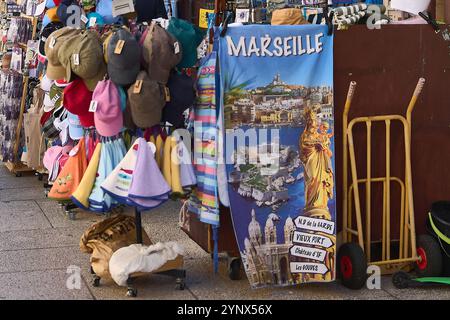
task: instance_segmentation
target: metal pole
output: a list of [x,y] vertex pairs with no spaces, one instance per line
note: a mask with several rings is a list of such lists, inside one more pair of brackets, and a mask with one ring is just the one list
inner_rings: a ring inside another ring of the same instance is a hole
[[135,210],[135,216],[136,234],[136,240],[137,244],[141,244],[143,243],[142,236],[142,227],[141,212],[136,207]]

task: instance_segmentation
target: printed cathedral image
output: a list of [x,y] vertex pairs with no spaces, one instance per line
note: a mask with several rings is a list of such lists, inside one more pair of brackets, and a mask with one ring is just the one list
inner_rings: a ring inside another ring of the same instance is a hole
[[327,35],[327,25],[270,26],[264,25],[250,25],[237,28],[229,27],[225,36],[219,39],[219,52],[221,83],[221,105],[225,130],[225,156],[228,188],[233,224],[245,271],[252,287],[293,285],[308,282],[326,282],[335,280],[336,232],[335,215],[333,80],[333,38]]

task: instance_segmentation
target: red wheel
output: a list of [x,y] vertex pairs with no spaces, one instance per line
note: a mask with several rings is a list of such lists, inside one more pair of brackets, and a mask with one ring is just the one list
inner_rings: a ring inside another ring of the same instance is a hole
[[353,273],[353,269],[351,260],[349,256],[343,256],[340,261],[340,265],[343,278],[347,279],[351,278]]
[[433,236],[427,235],[419,235],[417,242],[417,254],[419,258],[415,265],[416,274],[420,277],[437,277],[442,275],[443,265],[443,259],[441,249],[439,244]]
[[417,247],[417,253],[420,259],[417,263],[417,268],[418,266],[419,270],[425,270],[427,266],[427,259],[425,249],[424,251],[423,247],[419,247],[418,249]]
[[367,264],[366,257],[362,249],[358,244],[354,243],[344,243],[339,249],[337,259],[338,274],[341,279],[342,284],[346,287],[352,289],[360,289],[366,284],[367,274]]

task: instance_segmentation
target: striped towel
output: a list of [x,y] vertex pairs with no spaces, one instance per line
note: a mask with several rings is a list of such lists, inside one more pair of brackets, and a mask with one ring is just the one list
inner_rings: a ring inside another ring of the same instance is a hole
[[191,127],[194,131],[194,168],[197,179],[197,186],[194,190],[188,202],[188,207],[190,211],[198,214],[200,221],[214,225],[219,225],[219,209],[218,194],[217,171],[217,128],[215,78],[216,56],[216,52],[213,52],[204,58],[198,72],[197,89],[198,97],[191,116]]

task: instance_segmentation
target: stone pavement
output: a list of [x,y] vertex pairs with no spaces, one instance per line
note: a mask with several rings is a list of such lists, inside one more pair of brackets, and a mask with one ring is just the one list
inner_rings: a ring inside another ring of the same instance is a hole
[[[79,250],[79,239],[85,229],[102,217],[81,211],[74,222],[67,219],[58,204],[45,198],[42,183],[34,176],[28,175],[18,178],[7,171],[5,167],[0,166],[0,299],[130,299],[125,297],[126,290],[111,282],[102,284],[96,288],[91,285],[92,277],[89,272],[89,256]],[[187,251],[185,265],[187,272],[186,287],[184,291],[175,290],[174,279],[156,275],[140,278],[135,282],[139,293],[138,299],[178,299],[182,300],[201,299],[296,299],[304,300],[333,299],[450,299],[450,290],[444,287],[435,289],[415,289],[399,290],[394,288],[389,277],[382,277],[382,290],[367,290],[353,291],[342,287],[339,283],[323,284],[309,284],[297,287],[253,290],[249,288],[247,280],[233,281],[228,278],[226,264],[221,262],[219,274],[213,275],[211,257],[178,228],[179,203],[170,202],[163,206],[143,215],[143,221],[146,231],[154,241],[178,241],[184,245]],[[67,290],[66,282],[68,277],[67,270],[70,265],[81,268],[81,289]]]

